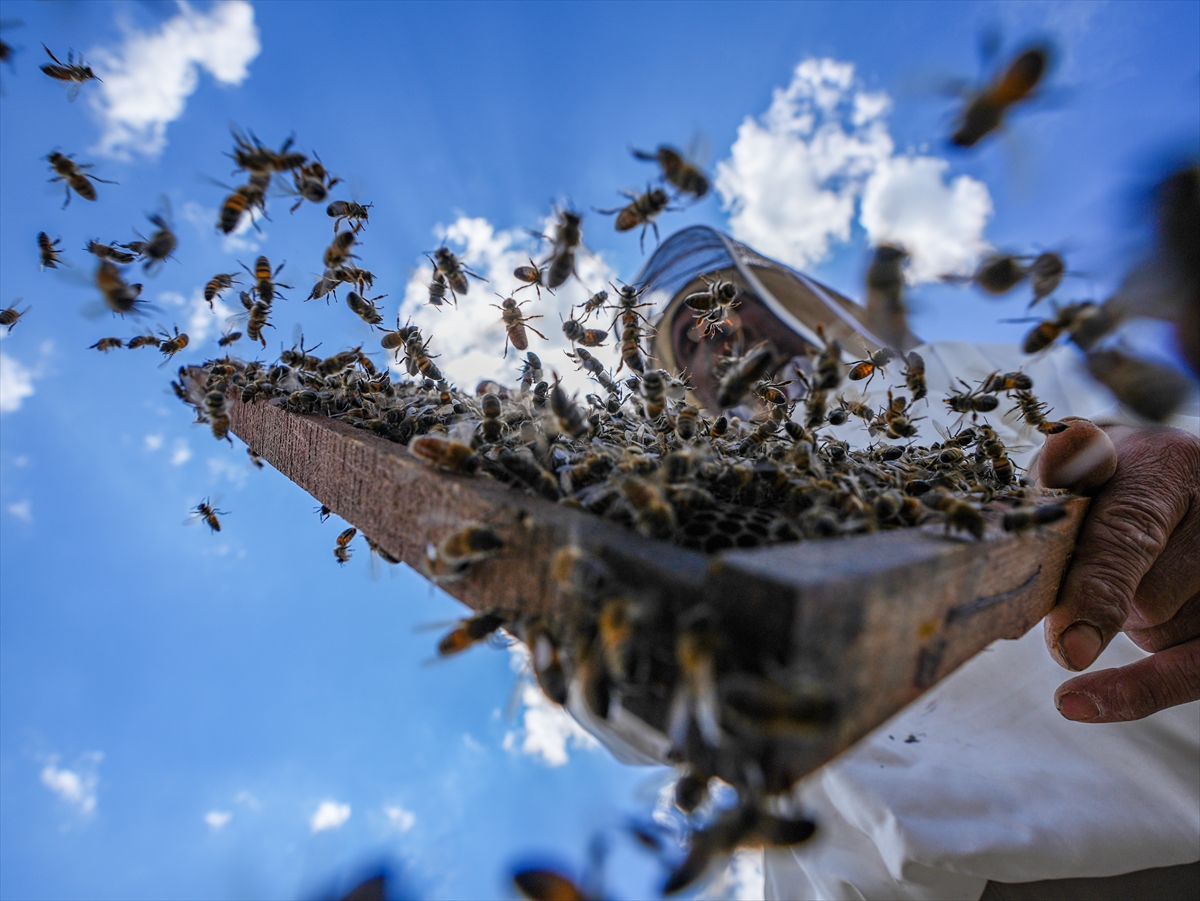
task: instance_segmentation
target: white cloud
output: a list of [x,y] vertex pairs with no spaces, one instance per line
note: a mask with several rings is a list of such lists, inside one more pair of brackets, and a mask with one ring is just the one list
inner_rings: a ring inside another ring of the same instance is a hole
[[189,444],[186,439],[178,438],[175,441],[170,463],[175,466],[179,466],[185,463],[191,458],[192,454]]
[[351,807],[347,804],[343,804],[330,800],[326,800],[321,803],[310,819],[310,828],[314,834],[320,832],[339,828],[347,822],[351,815]]
[[579,725],[565,710],[548,699],[531,677],[528,653],[522,644],[510,647],[512,667],[522,674],[520,701],[523,707],[523,738],[515,731],[507,732],[502,746],[509,751],[516,749],[519,740],[521,752],[540,759],[549,767],[563,766],[569,761],[568,746],[594,751],[600,747],[599,742]]
[[993,211],[992,199],[985,185],[963,174],[946,184],[944,175],[949,166],[948,161],[929,157],[896,157],[882,162],[870,178],[862,195],[860,220],[873,246],[885,242],[902,245],[912,254],[907,273],[911,282],[934,281],[944,274],[966,274],[972,271],[976,261],[989,247],[983,239],[983,230]]
[[144,445],[147,452],[154,452],[161,448],[163,441],[163,434],[148,434],[144,436]]
[[195,288],[188,299],[178,292],[167,291],[159,293],[159,299],[165,306],[183,308],[183,313],[186,317],[181,330],[189,335],[189,345],[182,353],[189,353],[198,349],[199,345],[221,331],[227,319],[235,313],[234,309],[222,302],[219,298],[214,298],[211,309],[204,297],[202,288]]
[[214,479],[223,477],[240,489],[243,485],[250,471],[251,464],[245,460],[244,456],[241,463],[236,463],[226,457],[209,457],[208,464],[210,473]]
[[252,5],[244,0],[230,0],[212,5],[206,13],[197,12],[185,2],[179,2],[179,12],[151,34],[129,28],[120,48],[93,50],[95,68],[103,80],[92,99],[93,108],[101,115],[103,130],[97,150],[113,156],[129,158],[131,151],[154,157],[166,146],[166,125],[182,116],[188,98],[197,88],[200,68],[209,72],[220,84],[237,86],[248,76],[248,65],[258,54],[261,48]]
[[42,784],[64,801],[76,809],[79,814],[86,817],[94,813],[97,803],[96,789],[98,782],[97,767],[104,756],[100,751],[82,754],[74,769],[58,768],[58,755],[50,758],[43,768],[40,775]]
[[6,509],[13,516],[27,523],[32,522],[31,502],[27,499],[7,505]]
[[14,358],[0,351],[0,414],[15,412],[21,408],[24,399],[36,393],[33,384],[36,373],[23,365]]
[[384,807],[384,813],[387,818],[389,827],[397,831],[402,834],[410,830],[416,822],[416,815],[399,805],[389,805]]
[[244,805],[250,809],[256,811],[261,810],[261,803],[253,794],[246,790],[242,790],[237,793],[234,798],[235,803]]
[[219,831],[225,827],[231,820],[233,815],[231,811],[223,811],[214,809],[205,814],[204,819],[205,823],[214,831]]
[[[459,297],[458,308],[448,305],[439,309],[427,303],[432,270],[427,260],[417,267],[410,279],[401,306],[401,320],[411,319],[426,338],[432,338],[428,352],[442,355],[434,362],[450,380],[470,392],[481,379],[493,379],[513,387],[519,382],[519,370],[526,353],[509,348],[507,358],[503,357],[506,336],[499,310],[489,304],[501,304],[501,297],[514,296],[518,302],[530,301],[521,308],[527,316],[542,316],[529,324],[548,336],[546,341],[529,331],[529,349],[540,357],[548,381],[554,369],[569,388],[596,391],[596,386],[561,353],[569,348],[559,317],[567,318],[572,305],[580,306],[595,292],[606,288],[612,301],[613,290],[607,283],[616,276],[600,256],[581,251],[575,260],[579,279],[572,278],[552,295],[543,288],[540,300],[532,287],[512,293],[523,284],[512,275],[514,268],[544,259],[548,252],[521,230],[498,230],[487,219],[461,217],[448,227],[439,225],[434,232],[473,270],[489,280],[486,284],[472,278],[469,294]],[[590,351],[613,369],[618,364],[617,348],[610,335],[608,344]],[[611,323],[612,312],[593,317],[587,326],[602,328]],[[552,227],[547,220],[542,231]]]
[[717,164],[715,180],[734,236],[767,254],[801,269],[828,258],[834,245],[849,240],[861,200],[859,221],[873,243],[885,240],[902,241],[913,256],[910,278],[928,281],[944,273],[965,271],[984,247],[981,236],[992,209],[986,185],[961,175],[948,186],[942,180],[948,164],[939,158],[897,155],[885,118],[892,104],[885,93],[867,91],[855,76],[852,63],[810,58],[798,63],[788,87],[775,90],[770,107],[761,118],[747,117],[739,128],[729,159]]

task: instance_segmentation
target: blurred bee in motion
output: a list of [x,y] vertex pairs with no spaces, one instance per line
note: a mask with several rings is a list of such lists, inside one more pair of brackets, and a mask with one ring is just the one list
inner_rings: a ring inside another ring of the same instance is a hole
[[205,397],[205,413],[210,425],[215,440],[227,440],[232,445],[232,440],[227,436],[231,425],[228,413],[225,394],[219,390],[214,390],[207,393]]
[[[0,63],[6,63],[12,66],[12,61],[14,53],[14,47],[1,39],[0,40]],[[21,20],[12,19],[0,21],[0,31],[10,28],[20,26],[24,24]]]
[[951,138],[952,143],[961,147],[972,147],[989,134],[1001,127],[1009,110],[1017,104],[1030,99],[1050,64],[1051,55],[1049,46],[1041,45],[1031,47],[1018,54],[998,77],[971,98],[961,114],[959,123]]
[[570,209],[555,210],[558,220],[556,224],[551,255],[544,262],[549,264],[546,270],[545,284],[548,289],[556,289],[566,282],[571,275],[576,274],[575,267],[576,254],[582,243],[582,215]]
[[521,266],[514,269],[513,276],[517,279],[525,283],[515,290],[518,291],[528,287],[534,287],[540,300],[540,291],[544,286],[552,294],[553,292],[545,282],[546,269],[540,268],[530,259],[528,266]]
[[902,373],[907,387],[911,394],[914,402],[926,398],[927,392],[925,377],[925,361],[917,352],[911,351],[905,358],[906,365]]
[[65,155],[58,151],[53,151],[46,157],[56,175],[49,182],[65,181],[66,198],[63,205],[64,210],[69,203],[72,189],[84,200],[95,201],[98,197],[92,181],[107,184],[116,184],[116,182],[103,179],[81,170],[93,168],[93,164],[77,164],[71,155]]
[[[255,228],[260,229],[254,217],[254,209],[258,210],[266,218],[266,185],[252,179],[250,183],[236,188],[224,199],[218,217],[218,229],[224,234],[229,235],[237,230],[244,215],[249,214],[251,223]],[[265,180],[269,182],[268,175]]]
[[1003,527],[1006,531],[1020,533],[1059,521],[1069,513],[1065,504],[1046,504],[1042,505],[1019,507],[1004,514],[1002,522]]
[[[495,556],[505,546],[502,537],[493,529],[485,525],[473,522],[447,536],[435,546],[432,542],[427,544],[426,555],[422,562],[424,572],[434,583],[443,584],[458,580],[465,576],[472,565]],[[463,644],[458,638],[450,642],[453,650],[442,652],[443,656],[463,650],[473,642]],[[486,637],[492,629],[481,637]]]
[[881,337],[885,344],[907,347],[917,343],[909,330],[904,290],[905,281],[904,266],[910,255],[904,248],[891,244],[881,244],[876,247],[865,277],[865,291],[868,321],[875,333]]
[[441,639],[438,644],[439,656],[446,657],[460,653],[489,638],[500,628],[506,624],[507,618],[497,612],[480,613],[460,622],[456,628]]
[[553,388],[550,395],[550,406],[560,429],[572,438],[578,438],[586,434],[591,428],[583,409],[570,398],[562,387],[559,378],[555,374]]
[[40,257],[40,270],[58,268],[59,261],[61,238],[51,240],[46,232],[39,232],[37,239]]
[[[269,321],[271,307],[269,303],[261,301],[249,303],[246,314],[240,314],[246,316],[246,336],[251,340],[260,343],[262,347],[266,348],[266,341],[262,331],[267,327],[274,327]],[[249,299],[249,295],[242,291],[243,302]]]
[[[410,338],[416,337],[420,343],[420,333],[417,327],[410,325],[401,326],[397,316],[397,329],[390,331],[386,331],[380,342],[382,348],[394,352],[396,359],[399,359],[400,352],[405,349]],[[414,374],[411,370],[410,375]]]
[[238,341],[242,336],[242,332],[238,331],[233,331],[225,334],[217,341],[219,347],[226,347]]
[[487,392],[480,399],[480,404],[482,419],[479,425],[479,435],[483,443],[495,443],[501,439],[504,429],[504,423],[501,417],[503,410],[501,398],[496,393]]
[[121,348],[125,346],[122,339],[113,337],[110,337],[101,339],[88,349],[96,349],[103,352],[107,352],[113,349]]
[[138,305],[147,303],[138,299],[142,290],[141,283],[130,284],[126,283],[117,267],[108,260],[101,260],[96,272],[95,281],[97,288],[101,291],[105,303],[112,312],[122,316],[129,314],[138,315]]
[[969,280],[986,293],[996,296],[1006,294],[1027,278],[1030,270],[1022,261],[1022,257],[1006,254],[994,254],[984,259]]
[[503,357],[506,357],[509,344],[519,351],[526,351],[528,347],[528,338],[525,330],[533,332],[544,340],[548,340],[544,334],[528,324],[531,320],[544,317],[540,315],[526,316],[521,313],[520,309],[528,300],[519,304],[511,297],[502,299],[502,305],[490,304],[502,311],[502,321],[506,330],[506,339]]
[[293,172],[293,179],[295,186],[295,192],[299,198],[291,209],[292,213],[299,208],[305,200],[315,203],[323,203],[327,198],[329,189],[342,180],[330,175],[318,159],[297,168]]
[[952,529],[967,532],[978,540],[982,540],[985,528],[985,522],[979,509],[965,500],[958,498],[946,491],[936,490],[923,495],[921,501],[928,507],[944,514],[947,534]]
[[1194,386],[1185,375],[1165,365],[1135,357],[1120,349],[1113,348],[1092,352],[1087,355],[1087,364],[1090,374],[1109,389],[1121,403],[1139,415],[1154,422],[1162,422],[1175,412],[1194,390]]
[[631,151],[637,159],[659,163],[663,178],[682,194],[691,194],[697,201],[709,192],[709,180],[699,166],[689,160],[678,150],[667,145],[660,145],[654,153],[635,150]]
[[237,273],[221,273],[214,276],[205,286],[203,295],[205,300],[209,305],[212,310],[214,307],[214,300],[218,298],[223,291],[228,289],[238,282]]
[[570,318],[563,322],[562,329],[564,334],[572,344],[581,344],[587,347],[596,347],[604,345],[608,336],[608,329],[602,329],[586,328],[577,320]]
[[1057,310],[1053,319],[1042,321],[1025,336],[1022,350],[1027,354],[1037,353],[1052,345],[1062,334],[1069,334],[1071,341],[1087,352],[1103,337],[1111,332],[1120,323],[1120,314],[1108,304],[1098,305],[1088,300],[1067,305]]
[[1031,307],[1055,292],[1066,274],[1066,268],[1065,263],[1059,254],[1052,252],[1043,252],[1033,260],[1028,269],[1028,273],[1033,291],[1033,297],[1029,305]]
[[108,260],[117,264],[126,265],[132,263],[136,260],[136,255],[113,245],[107,245],[93,239],[87,244],[85,250],[103,260]]
[[520,897],[532,901],[596,901],[599,896],[588,893],[569,877],[554,870],[543,868],[529,868],[517,871],[512,878],[513,885]]
[[321,523],[326,522],[332,514],[331,509],[327,506],[322,504],[313,510],[318,514]]
[[985,393],[997,393],[1001,391],[1029,391],[1033,386],[1033,379],[1027,374],[1017,371],[1006,373],[994,373],[983,380],[979,390]]
[[44,64],[40,67],[43,72],[52,79],[64,82],[68,82],[67,95],[70,102],[75,100],[82,85],[90,80],[101,81],[95,74],[91,67],[86,65],[82,57],[76,63],[72,49],[68,51],[68,62],[64,64],[43,44],[44,48],[52,63]]
[[653,538],[668,538],[673,534],[676,524],[674,510],[664,493],[657,485],[643,478],[631,475],[621,480],[619,488],[634,519],[635,528],[644,535]]
[[353,232],[357,233],[369,220],[369,210],[374,204],[361,204],[350,201],[337,200],[329,204],[327,208],[327,215],[335,219],[334,230],[336,234],[342,221],[347,221]]
[[221,526],[218,515],[229,515],[228,511],[222,511],[214,508],[211,504],[209,498],[206,498],[191,510],[193,514],[189,521],[194,523],[203,520],[210,529],[211,532],[221,532]]
[[469,475],[478,468],[480,460],[469,445],[433,433],[414,437],[408,447],[410,453],[420,461],[434,468],[457,474]]
[[163,215],[159,214],[148,215],[149,221],[156,226],[156,231],[152,233],[149,239],[144,239],[135,245],[139,256],[146,260],[143,267],[146,271],[161,266],[161,263],[170,257],[177,244],[177,239]]
[[339,534],[333,551],[335,558],[340,565],[344,565],[352,556],[350,545],[357,534],[357,529],[353,527],[349,527]]
[[626,191],[620,192],[632,201],[624,207],[596,211],[603,215],[617,214],[615,225],[617,232],[627,232],[641,225],[640,247],[644,253],[644,239],[647,228],[653,227],[657,243],[660,239],[659,231],[655,220],[659,214],[669,209],[670,199],[667,193],[660,188],[648,188],[647,192],[640,195]]
[[[435,270],[428,286],[429,296],[428,303],[433,306],[439,308],[445,304],[446,294],[448,287],[445,277],[440,272]],[[456,307],[456,296],[454,302]]]
[[138,335],[130,339],[127,345],[128,349],[135,349],[146,346],[150,346],[158,348],[162,345],[162,339],[155,335],[151,334]]
[[885,368],[896,356],[896,352],[890,348],[884,347],[877,351],[868,353],[866,359],[855,361],[848,373],[847,378],[852,381],[867,379],[867,383],[863,388],[864,394],[876,374],[886,374]]
[[276,283],[274,280],[285,265],[285,261],[272,271],[268,258],[264,255],[257,258],[253,272],[241,264],[254,279],[255,283],[254,289],[259,300],[264,303],[270,305],[277,294],[279,288],[290,288],[294,286]]
[[753,384],[767,374],[773,365],[775,354],[769,342],[763,340],[741,356],[732,355],[720,361],[720,378],[718,384],[717,403],[723,410],[736,406],[750,391]]
[[488,280],[473,271],[456,256],[448,247],[443,246],[434,251],[434,262],[435,272],[440,273],[445,279],[457,303],[457,294],[467,295],[469,288],[468,275],[485,282]]
[[32,306],[28,306],[23,310],[18,311],[14,305],[7,308],[0,310],[0,325],[8,328],[10,333],[22,316],[29,312]]
[[186,333],[180,333],[177,327],[174,327],[174,336],[163,330],[164,340],[159,347],[160,352],[168,359],[187,347],[190,339]]
[[247,454],[252,465],[258,469],[263,469],[265,465],[262,457],[250,448],[247,446]]
[[346,300],[348,308],[365,322],[371,325],[377,325],[382,322],[382,316],[374,302],[387,296],[386,294],[371,298],[364,297],[355,291],[350,291],[347,296]]
[[684,299],[683,303],[696,313],[697,326],[702,326],[706,337],[712,336],[722,324],[728,322],[729,311],[738,305],[739,288],[733,283],[722,279],[718,273],[711,279],[705,275],[699,276],[706,289],[687,295]]

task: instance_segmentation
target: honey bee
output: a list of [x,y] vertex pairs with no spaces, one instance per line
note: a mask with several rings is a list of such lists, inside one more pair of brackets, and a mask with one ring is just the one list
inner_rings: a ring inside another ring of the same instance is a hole
[[481,397],[480,402],[481,411],[483,418],[480,424],[480,433],[484,442],[493,443],[499,441],[502,436],[504,425],[501,416],[503,409],[501,398],[496,393],[488,392]]
[[69,203],[72,189],[84,200],[95,201],[97,196],[93,181],[108,184],[117,184],[81,170],[93,168],[93,164],[77,164],[70,155],[65,155],[55,150],[46,157],[56,175],[49,182],[65,181],[66,198],[63,205],[64,210]]
[[475,472],[479,465],[480,459],[469,446],[434,433],[416,436],[409,444],[408,448],[411,454],[425,464],[451,473],[469,475]]
[[50,78],[64,82],[69,82],[67,92],[68,100],[72,102],[76,99],[81,85],[91,80],[102,81],[95,74],[91,67],[85,64],[82,56],[75,62],[73,50],[68,51],[68,61],[65,65],[43,44],[44,49],[53,62],[49,64],[43,64],[40,68]]
[[125,282],[120,272],[112,262],[102,259],[96,271],[95,282],[110,310],[119,315],[131,314],[138,315],[137,305],[146,302],[138,299],[142,289],[141,283],[131,285]]
[[1008,110],[1031,96],[1044,75],[1050,60],[1050,48],[1046,46],[1035,46],[1022,51],[995,80],[972,97],[961,114],[960,121],[950,141],[959,147],[972,147],[987,135],[1001,126]]
[[715,659],[721,644],[721,637],[706,617],[701,615],[677,632],[675,654],[680,673],[669,713],[668,733],[674,747],[684,747],[691,722],[695,724],[704,743],[712,748],[721,744],[721,731],[719,723],[719,704],[716,685]]
[[206,285],[204,289],[204,299],[209,303],[210,309],[213,309],[213,300],[220,297],[220,293],[238,283],[237,273],[219,273],[212,278]]
[[569,544],[561,547],[554,555],[549,566],[550,579],[562,594],[584,600],[595,600],[603,596],[614,584],[613,574],[600,558],[573,544]]
[[336,545],[333,551],[336,560],[338,561],[339,565],[344,565],[349,561],[352,556],[352,549],[348,546]]
[[1065,263],[1059,254],[1051,252],[1043,252],[1031,263],[1028,270],[1034,297],[1029,304],[1030,308],[1052,294],[1059,286],[1066,272]]
[[266,341],[262,331],[267,327],[274,327],[269,321],[271,309],[269,302],[260,300],[250,305],[246,323],[246,334],[249,339],[260,343],[265,349]]
[[174,335],[163,331],[164,339],[159,348],[160,352],[168,359],[187,347],[190,339],[186,333],[180,333],[177,327],[174,327]]
[[218,229],[224,234],[228,235],[236,231],[244,215],[249,214],[256,230],[258,226],[254,219],[254,210],[258,208],[265,217],[266,213],[265,200],[265,186],[261,186],[252,180],[249,184],[237,187],[223,200],[218,219]]
[[676,522],[674,511],[662,490],[655,484],[637,476],[631,475],[623,478],[619,484],[619,488],[634,518],[635,527],[644,535],[653,538],[668,538],[674,533]]
[[[386,331],[379,344],[386,350],[393,351],[398,359],[401,350],[405,349],[410,338],[414,336],[420,338],[420,333],[417,327],[410,325],[401,326],[398,315],[397,320],[397,328],[393,331]],[[410,375],[415,374],[410,368]]]
[[357,529],[353,527],[349,527],[339,534],[336,540],[336,547],[347,547],[357,534]]
[[376,301],[387,296],[386,294],[371,298],[364,297],[352,290],[347,296],[346,301],[349,309],[370,325],[378,325],[382,320],[382,316],[375,304]]
[[540,289],[545,286],[549,292],[554,293],[545,282],[544,277],[547,270],[539,267],[530,259],[528,266],[521,266],[516,268],[513,273],[515,278],[525,283],[515,290],[519,291],[527,287],[534,287],[540,300]]
[[561,287],[573,273],[578,277],[576,271],[576,248],[572,246],[566,246],[556,245],[554,252],[547,261],[549,264],[546,270],[546,288],[551,289]]
[[260,455],[256,453],[253,449],[247,447],[247,454],[252,465],[259,469],[264,469],[264,462]]
[[532,668],[536,679],[544,694],[553,702],[561,706],[567,704],[568,694],[568,682],[565,668],[557,647],[546,621],[540,617],[533,617],[523,625],[523,638],[529,650]]
[[1015,478],[1015,466],[1007,454],[1003,443],[996,437],[992,437],[981,443],[981,449],[991,462],[993,475],[1003,485],[1011,484]]
[[865,277],[865,288],[868,317],[872,327],[886,342],[903,346],[911,336],[907,321],[907,309],[904,298],[904,266],[910,255],[904,248],[891,244],[882,244],[876,247]]
[[438,652],[440,656],[447,657],[464,651],[478,643],[486,640],[507,623],[509,619],[495,611],[477,614],[469,619],[460,621],[459,625],[439,641]]
[[1066,430],[1068,423],[1049,421],[1044,416],[1048,406],[1036,398],[1030,391],[1020,390],[1014,393],[1017,403],[1008,411],[1019,410],[1027,425],[1035,428],[1045,435],[1056,434]]
[[[429,294],[429,298],[428,303],[436,307],[444,306],[446,293],[448,286],[445,278],[440,271],[435,270],[433,274],[432,279],[428,286]],[[456,307],[456,296],[452,295]]]
[[157,228],[148,239],[127,246],[132,247],[136,246],[138,254],[146,260],[143,267],[147,271],[157,266],[170,257],[177,244],[177,239],[166,220],[161,214],[150,214],[147,219]]
[[532,901],[593,901],[594,896],[569,877],[552,869],[542,868],[527,868],[514,873],[512,879],[513,885],[520,897]]
[[711,281],[706,275],[699,276],[705,285],[705,290],[692,293],[684,298],[684,304],[697,313],[697,326],[703,326],[704,334],[710,336],[724,323],[728,321],[728,314],[738,303],[739,290],[735,284],[724,280],[717,274]]
[[502,321],[506,330],[506,336],[505,347],[503,356],[506,357],[509,344],[519,351],[524,351],[528,349],[528,338],[525,330],[532,331],[544,340],[547,340],[545,335],[526,323],[543,316],[524,316],[519,308],[529,301],[518,304],[512,297],[502,299],[502,305],[490,305],[502,310]]
[[[844,372],[842,361],[842,349],[839,341],[835,338],[827,338],[822,325],[818,323],[817,328],[818,334],[825,343],[824,347],[816,357],[812,380],[812,390],[823,391],[836,390],[841,383]],[[793,368],[799,375],[799,369]]]
[[985,526],[983,516],[977,507],[943,490],[935,490],[924,494],[921,500],[925,505],[944,514],[947,534],[951,529],[968,532],[978,540],[983,538]]
[[260,302],[270,305],[278,293],[278,288],[292,288],[292,286],[276,283],[274,280],[285,265],[285,261],[272,271],[269,261],[265,255],[261,255],[257,258],[254,270],[250,270],[242,264],[243,268],[255,279],[254,289]]
[[322,504],[313,510],[318,514],[321,523],[325,523],[332,514],[332,510],[327,506]]
[[1186,376],[1164,365],[1135,357],[1117,348],[1091,352],[1087,356],[1087,366],[1091,375],[1107,387],[1121,403],[1142,417],[1158,423],[1166,419],[1184,402],[1193,389],[1191,383]]
[[227,411],[226,398],[223,392],[214,390],[205,395],[205,410],[215,439],[233,442],[228,437],[230,422]]
[[1006,373],[994,373],[986,378],[980,386],[980,391],[987,393],[997,393],[1001,391],[1029,391],[1034,385],[1031,377],[1024,373],[1017,371]]
[[534,352],[528,352],[524,363],[522,364],[520,385],[522,393],[528,393],[533,385],[542,381],[542,364],[539,357]]
[[98,342],[90,346],[89,349],[96,349],[103,352],[107,352],[112,349],[124,347],[123,339],[112,337],[100,339]]
[[1019,507],[1005,513],[1002,521],[1003,527],[1006,531],[1020,533],[1055,522],[1065,517],[1068,513],[1067,507],[1063,504],[1047,504],[1042,505]]
[[229,515],[228,511],[221,511],[214,508],[210,503],[210,499],[206,498],[192,509],[193,513],[192,522],[203,520],[210,529],[211,532],[221,532],[221,526],[218,515]]
[[907,415],[908,405],[908,399],[902,396],[894,397],[890,388],[888,394],[888,405],[883,414],[883,419],[886,425],[885,433],[889,439],[896,440],[915,437],[917,433],[916,420]]
[[47,233],[39,232],[37,240],[40,256],[40,270],[44,271],[47,267],[53,269],[58,268],[59,261],[61,238],[51,241]]
[[224,334],[217,342],[219,347],[226,347],[239,340],[242,336],[242,332],[236,331],[235,331]]
[[905,379],[906,386],[912,395],[913,403],[927,397],[927,388],[925,378],[925,361],[915,350],[908,353],[905,359],[906,365],[902,374]]
[[579,438],[590,430],[590,424],[583,410],[570,398],[562,387],[559,378],[555,375],[553,388],[550,394],[550,406],[560,429],[572,438]]
[[572,344],[581,344],[587,347],[595,347],[605,345],[609,332],[605,329],[586,328],[577,320],[570,318],[563,322],[562,329],[564,334]]
[[129,349],[136,349],[145,346],[151,346],[157,348],[161,347],[163,341],[158,336],[151,334],[142,334],[134,337],[130,339],[127,345]]
[[609,374],[601,362],[582,347],[576,347],[573,353],[567,353],[568,357],[574,360],[580,365],[576,368],[583,368],[604,387],[611,393],[618,393],[620,389],[616,382]]
[[[442,584],[461,579],[472,565],[495,556],[505,546],[502,538],[494,529],[474,521],[447,536],[436,545],[429,543],[422,563],[424,572],[432,581]],[[442,654],[455,653],[469,646],[465,644]],[[480,637],[486,637],[492,630]]]
[[971,279],[974,284],[987,293],[996,296],[1002,295],[1010,291],[1027,278],[1029,274],[1029,267],[1022,262],[1024,258],[1008,254],[995,254],[989,256],[982,261]]
[[405,362],[410,375],[415,376],[419,373],[425,378],[440,382],[442,374],[427,351],[429,340],[422,342],[420,332],[414,332],[407,340],[405,346]]
[[338,200],[329,204],[327,208],[327,215],[335,219],[334,228],[336,234],[342,220],[346,220],[356,234],[369,220],[369,210],[374,204],[359,204],[355,202]]
[[951,411],[964,415],[969,413],[974,414],[992,412],[999,404],[999,400],[992,394],[983,393],[981,388],[971,389],[968,384],[961,379],[957,380],[968,390],[964,392],[949,393],[944,401]]
[[103,244],[94,240],[89,242],[85,249],[90,253],[104,260],[109,260],[117,264],[126,265],[135,261],[136,255],[116,246]]
[[457,294],[467,295],[469,287],[468,275],[485,282],[488,280],[476,273],[458,259],[456,255],[447,247],[443,246],[434,251],[434,260],[435,271],[441,273],[455,297],[455,304]]
[[356,233],[352,231],[337,233],[334,239],[324,253],[324,266],[329,269],[335,269],[340,267],[356,256],[350,250],[356,242]]
[[689,404],[681,407],[676,414],[674,426],[675,432],[680,441],[687,442],[692,440],[697,433],[699,424],[699,410],[694,406]]
[[[293,179],[295,187],[295,193],[299,198],[291,209],[292,213],[299,208],[305,200],[315,203],[323,203],[327,198],[329,189],[342,180],[330,175],[318,159],[297,167],[293,171]],[[274,159],[273,165],[277,163]]]
[[720,379],[718,384],[717,403],[723,409],[737,405],[751,389],[752,385],[768,373],[774,362],[774,352],[768,341],[763,341],[753,347],[742,356],[730,356],[723,361]]
[[673,186],[682,194],[691,194],[698,200],[707,194],[709,187],[709,179],[695,163],[688,161],[680,151],[667,145],[660,145],[654,153],[635,150],[631,152],[638,160],[655,161],[660,165],[664,179]]
[[653,227],[657,242],[660,238],[656,220],[657,216],[664,211],[669,209],[670,198],[665,191],[660,188],[649,189],[641,195],[625,191],[620,192],[632,201],[626,206],[609,210],[596,210],[603,215],[618,214],[614,225],[618,232],[630,231],[640,225],[642,226],[640,245],[644,253],[644,239],[647,228]]
[[896,352],[890,348],[885,347],[875,352],[868,352],[867,359],[855,361],[847,375],[848,380],[857,381],[866,378],[867,382],[863,389],[864,393],[876,373],[886,374],[885,368],[896,356]]
[[723,437],[728,433],[729,425],[728,417],[721,415],[715,419],[708,429],[708,434],[710,438],[719,438]]
[[303,335],[301,331],[295,338],[295,345],[289,349],[282,350],[280,356],[280,362],[293,369],[315,372],[318,368],[321,362],[320,358],[310,353],[321,346],[320,344],[310,348],[305,348]]

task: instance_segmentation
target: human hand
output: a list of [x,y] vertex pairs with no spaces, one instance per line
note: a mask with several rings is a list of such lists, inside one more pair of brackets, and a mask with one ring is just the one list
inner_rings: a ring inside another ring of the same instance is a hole
[[1113,722],[1139,719],[1166,708],[1200,698],[1200,439],[1177,429],[1110,427],[1103,431],[1085,420],[1072,420],[1067,431],[1048,438],[1038,464],[1039,481],[1048,487],[1069,488],[1095,495],[1080,531],[1072,562],[1062,585],[1057,604],[1043,621],[1049,653],[1062,665],[1076,671],[1086,669],[1120,630],[1151,656],[1127,666],[1080,675],[1058,686],[1054,703],[1065,718],[1083,722]]

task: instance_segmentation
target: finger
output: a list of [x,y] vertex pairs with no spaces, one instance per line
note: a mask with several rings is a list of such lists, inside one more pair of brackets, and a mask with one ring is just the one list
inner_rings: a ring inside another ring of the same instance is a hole
[[[1065,667],[1081,671],[1091,664],[1111,639],[1126,624],[1139,584],[1163,551],[1191,503],[1200,470],[1200,441],[1170,428],[1129,431],[1118,437],[1116,473],[1093,501],[1078,538],[1074,558],[1060,592],[1058,603],[1045,620],[1045,636],[1052,655]],[[1159,623],[1169,618],[1175,610],[1160,611]],[[1182,593],[1175,598],[1176,610],[1188,595]]]
[[1131,640],[1141,649],[1152,653],[1160,651],[1196,637],[1200,635],[1200,592],[1192,596],[1168,621],[1159,624],[1142,628],[1131,628],[1128,620],[1124,630]]
[[1114,475],[1117,468],[1117,454],[1113,442],[1105,431],[1086,419],[1069,417],[1061,421],[1067,423],[1067,430],[1047,437],[1035,463],[1037,480],[1043,487],[1069,489],[1079,494],[1094,494]]
[[1137,720],[1172,706],[1200,699],[1200,638],[1196,638],[1126,666],[1078,676],[1062,684],[1056,692],[1055,705],[1066,719],[1082,722],[1099,723]]
[[1156,626],[1171,618],[1180,608],[1182,599],[1190,598],[1200,591],[1200,494],[1194,498],[1181,521],[1175,528],[1161,554],[1155,561],[1138,586],[1132,613],[1124,627],[1126,631]]

